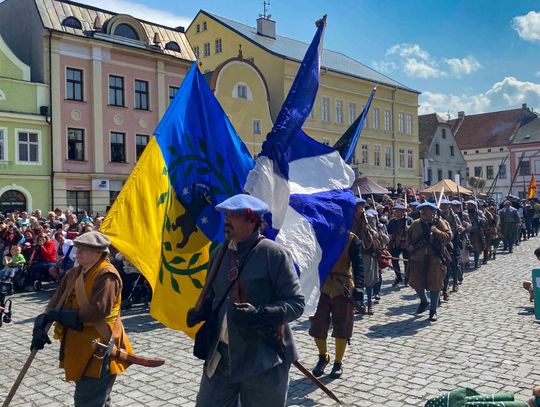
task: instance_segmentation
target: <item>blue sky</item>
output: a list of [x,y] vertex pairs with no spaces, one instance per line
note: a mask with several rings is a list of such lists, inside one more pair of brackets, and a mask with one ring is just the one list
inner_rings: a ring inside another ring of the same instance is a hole
[[[325,47],[348,55],[421,92],[420,113],[437,111],[455,116],[458,110],[475,113],[516,108],[525,102],[540,111],[540,2],[521,0],[321,0],[271,0],[270,12],[277,25],[277,34],[309,42],[314,32],[314,21],[324,14],[328,15]],[[138,17],[168,25],[187,25],[201,8],[252,26],[263,7],[260,0],[201,0],[197,1],[177,0],[143,1],[139,0],[83,0],[83,2],[118,12],[125,12]]]

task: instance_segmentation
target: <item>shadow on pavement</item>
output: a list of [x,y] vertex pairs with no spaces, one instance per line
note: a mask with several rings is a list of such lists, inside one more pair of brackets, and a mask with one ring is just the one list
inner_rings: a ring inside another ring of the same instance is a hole
[[[403,305],[395,307],[389,307],[386,312],[385,315],[390,316],[394,316],[407,314],[409,315],[414,314],[415,310],[419,307],[417,303],[412,303],[414,304]],[[413,298],[416,297],[415,295]]]
[[391,322],[386,324],[376,325],[369,327],[370,331],[365,335],[369,338],[402,337],[405,336],[413,336],[421,329],[430,325],[430,323],[427,318],[429,313],[425,313],[419,316],[414,316],[406,320],[402,321]]
[[[297,387],[307,394],[314,391],[319,388],[310,380],[306,377],[301,377],[290,381],[289,385],[289,389]],[[317,402],[310,398],[303,395],[300,396],[296,394],[288,393],[287,405],[291,405],[296,406],[296,405],[307,406],[316,406]],[[335,380],[329,376],[325,376],[317,378],[324,384],[327,385],[331,382]],[[328,396],[324,396],[330,400],[332,400]]]
[[131,308],[129,312],[122,315],[122,321],[125,327],[127,332],[147,332],[152,331],[158,329],[163,329],[164,327],[161,323],[153,319],[149,314],[147,309],[142,306],[140,310]]

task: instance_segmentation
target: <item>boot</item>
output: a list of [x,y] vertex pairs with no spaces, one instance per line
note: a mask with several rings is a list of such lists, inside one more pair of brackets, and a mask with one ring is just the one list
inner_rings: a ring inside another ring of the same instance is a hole
[[459,287],[457,283],[454,283],[452,288],[452,292],[456,293],[457,291],[458,293]]
[[335,362],[334,364],[331,372],[330,375],[332,378],[339,378],[342,376],[343,372],[342,367],[342,363],[338,362]]
[[312,372],[315,377],[319,377],[323,375],[324,374],[324,370],[329,363],[330,362],[330,358],[328,354],[324,355],[319,355],[319,360]]
[[482,263],[482,265],[486,265],[488,262],[488,261],[487,257],[484,257]]
[[426,311],[429,306],[429,303],[427,302],[421,302],[416,312],[418,314],[420,314]]
[[438,318],[437,319],[437,315],[436,311],[430,311],[429,321],[434,322],[436,322]]
[[373,315],[374,313],[373,307],[368,305],[366,313],[368,315]]
[[443,291],[443,300],[444,302],[448,302],[449,300],[449,296],[447,292],[448,291]]

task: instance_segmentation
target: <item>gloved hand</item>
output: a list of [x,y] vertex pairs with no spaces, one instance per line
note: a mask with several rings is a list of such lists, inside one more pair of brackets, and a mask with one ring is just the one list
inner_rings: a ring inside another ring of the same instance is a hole
[[30,350],[40,350],[44,348],[45,344],[51,344],[50,338],[48,336],[46,331],[47,321],[47,315],[44,313],[38,316],[35,321],[33,330],[31,346]]
[[65,327],[77,330],[82,331],[83,327],[82,323],[79,319],[78,310],[74,309],[53,309],[48,311],[46,315],[47,319],[47,322],[57,321]]
[[257,307],[249,303],[239,303],[234,305],[233,311],[231,317],[232,319],[237,325],[247,327],[259,327],[264,325],[277,326],[286,322],[285,318],[286,316],[285,310],[279,306],[269,306],[265,307],[261,306]]
[[200,309],[196,308],[190,308],[187,313],[186,322],[188,327],[192,327],[203,321],[205,321],[207,318],[203,309],[201,307]]

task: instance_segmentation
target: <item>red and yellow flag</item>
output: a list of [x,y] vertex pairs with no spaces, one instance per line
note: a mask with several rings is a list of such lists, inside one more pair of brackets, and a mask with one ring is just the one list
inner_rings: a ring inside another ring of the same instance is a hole
[[530,199],[535,197],[537,186],[536,181],[534,175],[531,174],[531,177],[528,189],[528,198]]

